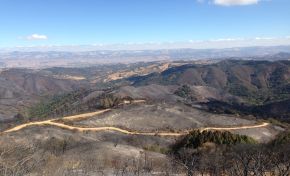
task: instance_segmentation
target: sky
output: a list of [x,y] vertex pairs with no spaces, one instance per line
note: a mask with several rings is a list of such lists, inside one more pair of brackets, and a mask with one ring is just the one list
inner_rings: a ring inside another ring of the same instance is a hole
[[194,48],[244,46],[259,45],[282,45],[290,44],[290,0],[0,0],[0,48],[19,47],[42,47],[80,45],[90,45],[98,47],[109,46],[114,46],[121,43],[127,47],[136,46],[144,47],[148,45],[163,47],[170,45],[172,47],[192,47]]

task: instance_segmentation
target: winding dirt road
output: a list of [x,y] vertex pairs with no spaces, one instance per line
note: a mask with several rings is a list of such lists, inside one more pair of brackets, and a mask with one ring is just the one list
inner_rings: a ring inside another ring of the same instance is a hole
[[[181,132],[146,132],[130,131],[116,127],[107,126],[105,127],[79,127],[67,125],[60,122],[59,121],[63,120],[70,121],[81,120],[102,114],[106,112],[111,111],[111,109],[107,109],[98,111],[95,112],[87,113],[76,115],[59,118],[42,121],[35,122],[31,122],[19,125],[15,127],[5,131],[1,133],[0,134],[7,133],[15,132],[28,127],[33,126],[43,126],[48,125],[58,127],[64,129],[70,130],[85,131],[91,131],[95,132],[106,131],[114,131],[130,135],[136,135],[157,136],[182,136],[188,134],[190,130],[188,130]],[[195,130],[206,131],[212,130],[223,131],[237,130],[246,129],[261,128],[269,125],[270,124],[265,122],[261,124],[243,126],[231,127],[212,127],[198,128]],[[143,103],[147,101],[143,100],[133,100],[135,101],[129,103]],[[125,101],[124,104],[128,104]]]
[[[189,131],[177,132],[144,132],[130,131],[123,129],[115,127],[105,126],[107,127],[77,127],[68,125],[58,122],[55,121],[60,120],[70,120],[70,121],[83,119],[95,116],[109,111],[112,109],[104,109],[106,110],[97,111],[95,112],[82,114],[73,116],[69,116],[57,119],[53,119],[44,121],[35,122],[31,122],[20,125],[8,130],[7,130],[2,133],[8,133],[15,132],[28,127],[33,126],[43,126],[48,125],[58,127],[64,129],[70,130],[85,131],[91,131],[95,132],[106,131],[114,131],[130,135],[136,135],[157,136],[181,136],[185,135],[189,133]],[[269,125],[269,123],[264,122],[264,123],[256,125],[252,125],[233,127],[213,127],[199,128],[196,130],[207,131],[212,130],[225,131],[236,130],[247,129],[260,128],[265,127]]]
[[[52,119],[43,121],[34,122],[30,122],[23,124],[17,126],[11,129],[5,131],[2,133],[7,133],[21,130],[22,129],[31,126],[51,125],[57,126],[59,126],[55,124],[57,124],[61,125],[63,123],[56,122],[54,121],[63,120],[73,121],[76,120],[82,120],[86,118],[92,117],[109,111],[112,109],[104,109],[106,110],[102,110],[94,112],[81,114],[77,115],[69,116],[61,118]],[[69,129],[71,128],[66,128]]]

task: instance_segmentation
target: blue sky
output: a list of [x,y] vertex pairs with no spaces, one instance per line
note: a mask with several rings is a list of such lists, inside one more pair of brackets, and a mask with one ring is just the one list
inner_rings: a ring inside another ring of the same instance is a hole
[[263,38],[284,40],[289,39],[290,33],[290,0],[0,0],[0,47],[55,45],[78,45],[101,44],[130,43],[167,42],[173,42],[221,40],[250,39],[254,40]]

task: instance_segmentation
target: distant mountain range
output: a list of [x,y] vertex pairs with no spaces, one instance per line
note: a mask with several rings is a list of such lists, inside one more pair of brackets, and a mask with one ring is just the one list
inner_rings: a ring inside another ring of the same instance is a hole
[[238,48],[216,49],[182,49],[160,50],[106,50],[90,51],[78,52],[56,51],[42,51],[44,52],[24,50],[16,51],[4,51],[0,52],[0,68],[26,67],[27,68],[38,68],[59,66],[72,67],[88,66],[93,64],[116,63],[129,63],[145,61],[145,62],[166,60],[170,61],[179,60],[204,60],[202,59],[211,60],[235,59],[258,60],[290,60],[290,46],[273,46],[271,47],[248,47]]

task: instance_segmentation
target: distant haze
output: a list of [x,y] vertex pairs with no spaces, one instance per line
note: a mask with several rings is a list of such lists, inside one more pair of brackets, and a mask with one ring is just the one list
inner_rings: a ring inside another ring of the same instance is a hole
[[215,39],[203,41],[193,41],[193,40],[181,42],[166,42],[134,43],[110,44],[100,44],[78,45],[51,45],[29,46],[30,47],[24,46],[18,46],[12,47],[0,48],[0,52],[26,51],[30,52],[33,51],[61,51],[78,52],[85,51],[108,50],[149,50],[172,49],[182,49],[186,48],[195,49],[219,49],[230,48],[243,47],[266,46],[273,46],[290,45],[290,37],[273,38],[269,37],[263,38],[265,37],[257,37],[255,38],[233,38]]
[[[7,68],[20,67],[31,68],[56,67],[71,67],[90,66],[96,64],[126,63],[142,62],[161,61],[191,60],[199,60],[203,59],[208,60],[216,59],[220,60],[225,59],[232,58],[260,60],[290,60],[290,44],[285,46],[270,46],[248,47],[239,47],[223,49],[180,49],[140,50],[122,50],[106,50],[84,51],[78,51],[71,48],[70,49],[75,52],[67,51],[46,51],[45,49],[38,51],[29,51],[33,48],[27,48],[26,50],[18,51],[8,51],[0,53],[0,68]],[[87,50],[93,50],[93,47],[85,46],[81,46]]]

